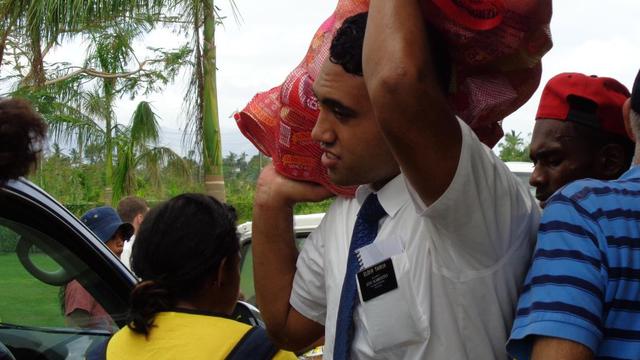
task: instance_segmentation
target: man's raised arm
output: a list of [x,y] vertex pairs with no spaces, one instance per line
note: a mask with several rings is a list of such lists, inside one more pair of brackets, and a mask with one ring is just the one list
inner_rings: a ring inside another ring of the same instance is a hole
[[271,164],[263,170],[258,181],[254,202],[253,217],[252,242],[255,286],[257,303],[270,335],[279,347],[289,350],[298,351],[305,348],[324,334],[324,327],[300,314],[289,303],[296,267],[297,251],[294,240],[293,219],[293,206],[299,201],[319,201],[332,195],[320,185],[289,180],[277,174]]
[[371,0],[363,53],[363,74],[377,120],[403,172],[426,205],[430,205],[444,193],[454,177],[461,151],[462,137],[459,125],[447,103],[437,73],[433,54],[431,53],[429,36],[418,0]]

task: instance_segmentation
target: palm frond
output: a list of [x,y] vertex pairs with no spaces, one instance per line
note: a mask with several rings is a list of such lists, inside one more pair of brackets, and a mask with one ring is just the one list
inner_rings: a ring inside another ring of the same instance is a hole
[[148,144],[149,142],[156,144],[159,139],[159,126],[156,113],[154,112],[150,103],[146,101],[141,101],[136,108],[131,119],[130,132],[131,143],[137,146],[143,144]]
[[135,190],[135,160],[132,146],[127,140],[120,137],[120,141],[116,140],[117,165],[115,169],[113,187],[113,200],[117,201],[124,196],[133,194]]
[[148,149],[139,155],[136,159],[136,164],[143,166],[149,181],[155,189],[159,189],[161,187],[162,169],[170,162],[177,164],[177,168],[180,172],[180,175],[188,179],[191,175],[191,171],[188,163],[170,148],[161,146]]

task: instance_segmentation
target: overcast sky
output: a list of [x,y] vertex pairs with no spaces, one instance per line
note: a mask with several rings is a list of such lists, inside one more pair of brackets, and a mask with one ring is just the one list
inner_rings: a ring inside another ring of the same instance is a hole
[[[313,34],[322,21],[329,16],[335,7],[337,0],[279,0],[275,1],[253,0],[236,0],[243,19],[239,25],[234,22],[227,2],[218,0],[217,4],[229,18],[217,31],[218,77],[218,91],[223,153],[229,152],[255,154],[256,150],[239,132],[231,115],[234,111],[242,109],[255,94],[280,84],[286,76],[303,58]],[[512,129],[528,137],[532,130],[536,110],[543,84],[557,73],[570,71],[614,77],[630,88],[640,65],[640,5],[637,0],[614,0],[610,1],[594,0],[555,0],[551,29],[555,47],[543,58],[543,73],[541,85],[530,101],[504,121],[505,132]],[[162,93],[148,97],[161,119],[164,143],[178,150],[184,121],[181,113],[182,97],[186,84],[186,79],[179,79]],[[171,47],[174,40],[177,45],[184,40],[165,31],[154,31],[145,37],[141,45]],[[137,98],[133,101],[125,100],[119,101],[117,112],[120,122],[127,123],[136,103],[144,98]]]

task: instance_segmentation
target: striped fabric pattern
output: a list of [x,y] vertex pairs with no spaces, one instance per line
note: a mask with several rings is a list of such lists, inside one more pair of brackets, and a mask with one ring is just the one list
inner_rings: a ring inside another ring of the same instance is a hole
[[538,240],[532,263],[519,299],[516,317],[507,349],[510,354],[519,360],[529,359],[533,335],[556,337],[574,341],[589,347],[599,359],[640,359],[640,167],[634,167],[616,181],[581,180],[567,186],[553,196],[544,211],[538,234]]

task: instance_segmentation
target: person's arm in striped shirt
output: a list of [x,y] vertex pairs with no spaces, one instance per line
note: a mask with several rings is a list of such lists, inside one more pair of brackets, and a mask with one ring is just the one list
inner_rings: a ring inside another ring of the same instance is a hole
[[546,337],[536,336],[534,339],[531,357],[532,360],[552,360],[556,359],[569,360],[590,360],[594,358],[593,352],[587,347],[579,343],[573,341],[550,337]]
[[581,206],[565,196],[563,191],[553,197],[544,211],[538,234],[538,240],[532,263],[519,299],[516,317],[507,349],[510,354],[519,360],[530,359],[588,359],[592,357],[603,337],[602,330],[603,326],[602,321],[607,273],[601,249],[602,237],[598,223]]

